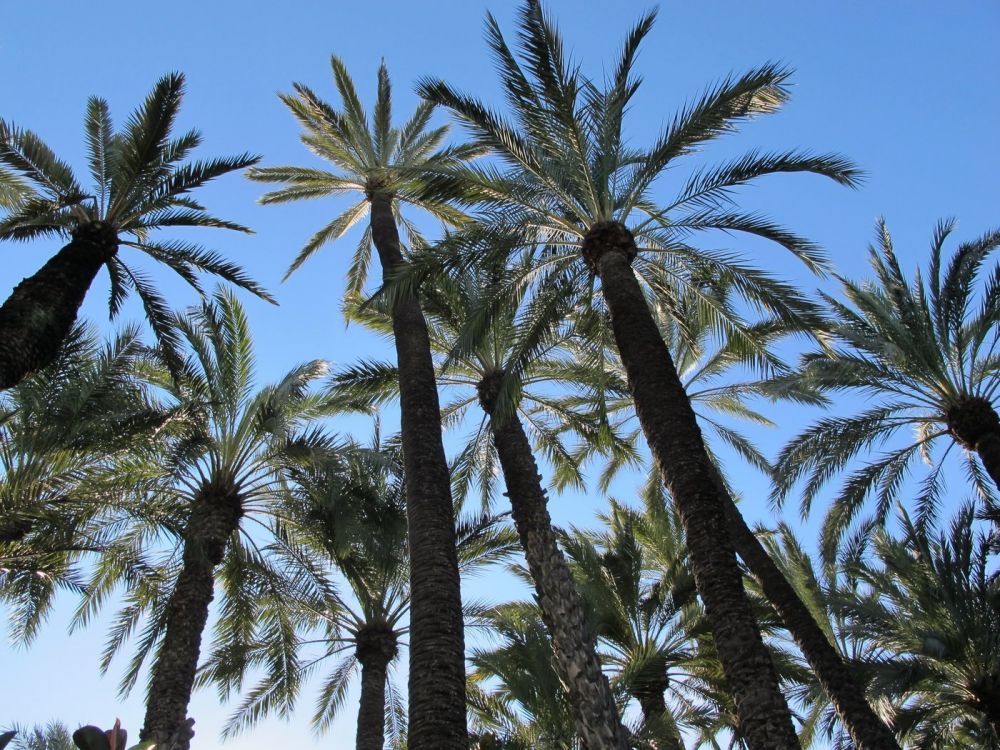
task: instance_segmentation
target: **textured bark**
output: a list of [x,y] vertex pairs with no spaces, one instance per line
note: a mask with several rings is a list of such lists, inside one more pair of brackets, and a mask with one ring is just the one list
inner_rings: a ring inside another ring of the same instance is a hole
[[242,512],[240,498],[234,492],[214,486],[202,487],[196,496],[185,533],[182,569],[167,606],[165,631],[159,654],[153,667],[143,728],[139,735],[142,740],[153,739],[165,745],[172,742],[178,750],[187,750],[190,738],[190,725],[185,716],[194,684],[200,653],[201,638],[208,618],[209,606],[214,597],[215,568],[221,563],[231,535],[237,530]]
[[118,245],[117,236],[111,227],[100,221],[80,226],[75,232],[71,240],[36,273],[20,282],[0,309],[0,391],[16,385],[27,376],[51,363],[72,327],[87,291],[102,266],[115,255]]
[[[402,444],[406,488],[410,562],[409,706],[408,745],[412,750],[468,750],[466,718],[464,636],[454,517],[449,474],[442,442],[439,401],[426,322],[417,300],[409,295],[397,301],[391,313],[399,376]],[[392,195],[376,191],[370,194],[372,236],[383,270],[383,279],[405,264],[392,211]]]
[[770,654],[764,644],[746,596],[715,481],[714,470],[689,401],[666,346],[654,322],[630,263],[635,253],[634,239],[625,227],[615,222],[594,226],[584,241],[584,258],[600,276],[604,296],[610,312],[614,336],[626,373],[641,427],[664,481],[676,502],[683,523],[691,565],[730,691],[736,704],[741,735],[752,750],[782,750],[800,747]]
[[727,524],[737,553],[744,561],[761,586],[765,596],[774,607],[829,698],[858,750],[901,750],[893,733],[876,715],[842,659],[797,593],[748,526],[720,478],[718,484],[725,511]]
[[386,702],[386,690],[388,666],[397,654],[397,636],[389,627],[369,627],[362,630],[357,637],[356,655],[362,667],[361,676],[361,692],[358,716],[356,742],[356,750],[383,750],[385,739],[384,735]]
[[496,401],[496,376],[482,380],[479,390],[481,405],[490,416],[494,443],[497,449],[512,509],[512,515],[535,587],[543,620],[551,639],[556,671],[568,694],[574,713],[577,733],[586,743],[587,747],[626,750],[628,734],[621,724],[608,681],[602,671],[594,637],[587,626],[582,600],[565,559],[557,544],[547,507],[547,499],[529,441],[519,420],[514,415],[500,422],[492,417]]

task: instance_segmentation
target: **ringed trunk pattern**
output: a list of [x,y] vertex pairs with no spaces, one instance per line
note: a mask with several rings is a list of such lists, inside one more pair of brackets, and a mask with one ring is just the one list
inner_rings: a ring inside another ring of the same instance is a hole
[[51,363],[72,327],[88,289],[102,266],[117,254],[118,237],[112,227],[102,222],[92,222],[80,226],[74,231],[70,242],[51,258],[33,275],[20,281],[0,309],[0,390],[6,390],[16,385],[27,376]]
[[497,449],[512,509],[512,515],[535,587],[543,620],[551,639],[556,670],[573,707],[577,732],[588,748],[606,748],[610,750],[626,750],[629,746],[627,733],[621,724],[608,681],[602,671],[596,648],[596,642],[587,625],[582,601],[562,552],[558,547],[547,508],[547,499],[529,441],[519,420],[514,415],[500,422],[494,415],[501,372],[484,377],[478,388],[481,405],[490,417],[494,443]]
[[361,676],[361,692],[358,716],[356,742],[356,750],[383,750],[385,741],[385,731],[386,690],[388,667],[397,654],[397,637],[394,631],[387,626],[369,626],[361,630],[356,636],[356,656],[362,667]]
[[197,493],[186,529],[182,569],[167,605],[165,631],[158,658],[153,666],[145,717],[139,739],[152,740],[166,747],[172,745],[177,750],[187,750],[190,738],[186,714],[196,675],[202,636],[208,617],[210,603],[214,597],[215,568],[221,563],[231,536],[238,529],[243,506],[238,494],[232,487],[206,486]]
[[[405,297],[393,306],[392,321],[399,376],[402,444],[406,487],[410,564],[409,732],[408,741],[411,750],[467,750],[464,636],[453,507],[449,474],[442,442],[439,401],[426,321],[415,297]],[[383,270],[383,279],[405,264],[392,211],[392,194],[374,190],[369,194],[372,236]]]
[[637,251],[630,231],[616,221],[595,224],[585,237],[582,250],[585,261],[600,276],[603,293],[610,312],[614,337],[624,366],[642,430],[665,483],[677,503],[684,529],[693,572],[729,687],[736,704],[741,733],[751,750],[783,750],[800,748],[788,706],[780,690],[776,671],[747,600],[715,481],[714,472],[693,411],[666,346],[654,322],[630,263]]

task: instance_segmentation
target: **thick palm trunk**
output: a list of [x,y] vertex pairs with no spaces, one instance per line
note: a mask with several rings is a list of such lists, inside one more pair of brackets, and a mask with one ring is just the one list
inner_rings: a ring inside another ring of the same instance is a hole
[[480,401],[490,417],[494,443],[497,449],[512,509],[512,515],[535,587],[543,620],[551,638],[556,671],[567,692],[574,711],[577,732],[589,748],[624,749],[628,748],[627,733],[621,725],[611,691],[597,655],[595,639],[587,627],[582,601],[569,568],[557,544],[546,505],[547,499],[529,441],[516,415],[501,421],[492,417],[496,403],[498,379],[487,376],[479,385]]
[[100,222],[83,225],[75,231],[72,240],[33,275],[20,282],[0,309],[0,390],[11,388],[33,372],[51,363],[72,327],[85,296],[102,265],[114,256],[117,250],[117,237],[112,228]]
[[358,633],[356,653],[358,660],[361,664],[361,690],[356,739],[356,750],[383,750],[385,741],[384,732],[385,727],[386,689],[388,667],[397,652],[397,638],[391,629],[368,628]]
[[765,596],[774,607],[831,701],[838,715],[859,750],[899,750],[899,744],[891,731],[876,715],[842,659],[797,593],[748,526],[719,477],[718,483],[724,506],[727,524],[737,553],[744,561],[761,586]]
[[242,512],[239,496],[216,487],[205,487],[198,493],[186,528],[182,569],[167,606],[165,631],[159,654],[153,667],[143,728],[140,733],[140,740],[154,739],[165,747],[172,746],[177,750],[186,750],[190,738],[186,736],[186,714],[194,684],[200,653],[201,640],[214,594],[215,569],[221,562],[230,538],[237,529]]
[[[466,718],[464,636],[454,518],[449,474],[442,442],[440,411],[428,331],[422,311],[415,297],[407,296],[397,301],[391,312],[399,375],[402,443],[406,489],[410,560],[409,732],[407,745],[413,750],[468,750]],[[370,195],[372,236],[386,277],[405,263],[392,211],[392,195],[376,192]]]
[[583,256],[600,277],[605,300],[609,308],[614,336],[627,376],[640,424],[664,481],[678,505],[695,580],[738,713],[740,733],[752,750],[783,750],[800,747],[786,701],[780,691],[776,671],[747,600],[714,477],[714,471],[692,409],[667,348],[655,324],[630,263],[636,252],[632,234],[620,223],[607,223],[594,226],[584,241]]

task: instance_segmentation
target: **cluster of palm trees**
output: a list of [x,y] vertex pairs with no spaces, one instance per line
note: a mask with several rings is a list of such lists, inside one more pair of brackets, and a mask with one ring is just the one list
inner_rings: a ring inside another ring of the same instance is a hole
[[[141,740],[183,750],[191,744],[190,693],[200,684],[240,701],[226,732],[235,734],[271,713],[290,716],[308,679],[322,674],[312,723],[328,729],[360,672],[357,748],[673,748],[730,741],[756,750],[825,742],[842,748],[1000,747],[1000,590],[993,575],[1000,457],[1000,419],[995,410],[1000,270],[978,283],[1000,238],[991,232],[943,257],[953,225],[938,225],[926,273],[907,280],[884,224],[871,251],[873,282],[841,280],[842,294],[817,300],[729,251],[699,248],[698,235],[755,236],[783,248],[814,273],[831,270],[821,250],[789,229],[736,205],[736,190],[768,175],[804,171],[853,187],[859,170],[838,154],[755,151],[683,174],[685,157],[787,101],[789,71],[770,64],[724,80],[676,115],[649,147],[636,147],[623,130],[639,82],[633,64],[656,15],[649,12],[631,29],[605,81],[590,80],[568,57],[558,29],[537,0],[523,2],[514,48],[491,15],[485,29],[507,105],[500,111],[433,78],[418,82],[423,101],[401,126],[394,125],[388,71],[380,66],[375,107],[367,112],[342,61],[331,58],[337,105],[299,84],[281,99],[302,126],[302,142],[330,167],[260,166],[253,155],[190,162],[199,134],[172,134],[184,87],[180,74],[164,77],[118,131],[103,100],[91,98],[85,120],[91,189],[33,133],[0,119],[0,240],[37,240],[56,233],[70,241],[0,306],[0,456],[0,593],[18,640],[34,639],[56,595],[68,588],[81,597],[74,623],[84,625],[117,600],[102,667],[132,644],[123,691],[150,674]],[[230,288],[203,291],[201,272],[271,299],[241,268],[199,245],[158,236],[175,227],[247,228],[211,215],[190,193],[212,179],[243,169],[251,179],[272,185],[262,204],[354,194],[356,202],[312,234],[287,273],[361,224],[342,305],[349,319],[392,338],[395,361],[360,361],[333,371],[322,359],[299,364],[272,385],[257,386],[250,322]],[[824,517],[818,569],[787,526],[750,530],[737,507],[738,493],[719,457],[722,445],[772,476],[776,507],[797,493],[806,514],[827,484],[850,471]],[[825,406],[843,390],[870,400],[859,414],[833,413],[791,439],[773,464],[741,431],[740,420],[770,425],[763,401]],[[555,528],[547,510],[548,492],[569,487],[604,492],[625,468],[648,472],[638,504],[611,499],[598,530]],[[132,290],[140,297],[155,343],[128,327],[105,345],[75,317],[102,267],[110,274],[112,317]],[[462,573],[504,561],[532,588],[532,600],[487,607],[462,600]],[[199,306],[175,313],[144,272],[122,256],[135,250],[169,266],[202,295]],[[361,442],[333,432],[339,414],[375,414],[398,403],[400,434]],[[945,458],[958,445],[975,497],[957,513],[948,511]],[[440,106],[462,123],[467,141],[456,145],[431,119]],[[449,463],[442,430],[479,423]],[[776,350],[794,334],[811,342],[793,367]],[[911,501],[906,476],[919,456],[929,468]],[[413,209],[444,225],[433,241],[418,229]],[[407,690],[390,678],[404,646],[409,660]],[[470,651],[464,632],[474,625],[492,635]],[[212,647],[201,644],[218,594]],[[373,248],[382,270],[380,284],[368,283]],[[597,465],[601,481],[588,488],[583,468]]]

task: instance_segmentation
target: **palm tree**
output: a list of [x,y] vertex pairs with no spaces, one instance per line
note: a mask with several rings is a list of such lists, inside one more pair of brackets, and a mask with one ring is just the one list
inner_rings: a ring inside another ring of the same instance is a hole
[[[77,623],[87,623],[114,588],[124,582],[127,586],[124,608],[113,623],[103,662],[104,669],[141,619],[147,623],[121,689],[126,692],[134,685],[144,660],[153,652],[145,720],[139,737],[161,743],[173,741],[184,750],[190,741],[186,713],[197,670],[203,632],[214,595],[217,570],[222,576],[226,599],[222,606],[224,623],[233,609],[252,619],[257,585],[266,591],[269,578],[251,537],[244,545],[239,533],[245,522],[270,509],[288,490],[281,471],[287,459],[323,442],[320,435],[306,429],[311,421],[330,412],[325,399],[309,391],[309,385],[326,373],[327,364],[319,359],[293,368],[278,383],[255,390],[252,338],[243,309],[233,293],[220,289],[202,305],[176,317],[174,325],[183,336],[190,352],[173,375],[149,365],[143,373],[175,399],[184,413],[185,431],[158,455],[159,483],[141,493],[127,511],[136,521],[123,535],[122,546],[131,548],[139,573],[121,568],[122,557],[101,558],[77,616]],[[156,565],[144,562],[164,531],[176,544],[167,562]]]
[[[567,60],[561,38],[536,0],[527,0],[519,16],[524,69],[506,43],[494,18],[488,17],[487,34],[516,121],[512,122],[440,81],[423,81],[421,94],[454,110],[481,144],[497,151],[508,168],[456,169],[441,182],[464,181],[472,192],[497,208],[494,222],[464,238],[474,253],[504,251],[503,238],[516,230],[522,235],[506,246],[536,259],[534,279],[556,276],[586,286],[585,278],[598,279],[647,442],[682,515],[693,567],[746,735],[753,747],[796,747],[795,731],[770,659],[745,598],[711,464],[687,399],[635,273],[666,295],[695,278],[727,278],[754,303],[790,319],[808,310],[803,300],[777,281],[735,262],[728,254],[693,249],[683,240],[692,230],[725,229],[758,235],[783,245],[814,269],[822,265],[814,247],[771,222],[731,209],[730,189],[768,173],[812,171],[851,185],[857,172],[841,158],[797,153],[765,154],[753,152],[733,162],[694,174],[671,204],[660,209],[651,201],[650,186],[675,160],[755,114],[776,111],[786,98],[787,71],[769,65],[721,84],[679,115],[648,151],[636,151],[622,138],[622,120],[637,86],[631,72],[638,46],[653,24],[654,14],[646,14],[629,34],[609,84],[601,89]],[[716,310],[715,317],[724,326],[727,310]],[[483,251],[483,236],[497,243]],[[471,262],[465,252],[454,263]]]
[[[499,464],[545,625],[552,639],[556,671],[567,690],[577,723],[577,733],[592,747],[624,747],[627,735],[620,723],[612,693],[602,672],[593,635],[588,631],[584,607],[556,539],[547,508],[547,496],[524,424],[530,425],[537,445],[567,474],[579,474],[558,433],[563,426],[552,426],[550,416],[557,413],[567,424],[580,426],[579,416],[559,406],[558,399],[545,392],[544,385],[580,372],[558,354],[566,311],[559,306],[537,309],[524,304],[522,293],[507,294],[499,283],[505,272],[480,270],[452,279],[438,277],[433,286],[424,289],[422,303],[428,316],[431,345],[444,359],[438,383],[462,392],[443,410],[446,421],[458,422],[470,406],[478,405],[486,417],[457,460],[453,474],[465,490],[473,475],[478,475],[485,496],[493,487],[492,470]],[[396,374],[391,366],[367,361],[335,376],[334,382],[353,397],[385,398],[395,394]],[[354,316],[383,331],[387,321],[372,307],[354,312]],[[499,285],[502,301],[485,322],[478,317],[491,303]]]
[[178,340],[170,325],[170,308],[145,273],[127,263],[119,253],[119,246],[131,247],[172,269],[200,292],[197,273],[205,270],[269,300],[270,296],[239,268],[219,255],[185,241],[153,239],[153,230],[178,227],[216,227],[250,233],[248,228],[213,216],[187,194],[218,176],[256,164],[258,158],[247,154],[198,162],[183,162],[202,139],[197,130],[170,138],[183,94],[184,77],[176,72],[161,78],[121,131],[114,131],[107,102],[96,97],[89,98],[85,126],[93,194],[85,192],[71,171],[36,134],[0,120],[0,169],[21,187],[21,196],[0,219],[0,240],[30,240],[47,235],[69,235],[71,241],[33,275],[20,282],[0,309],[0,389],[8,389],[53,360],[69,332],[89,287],[102,267],[107,267],[111,283],[110,310],[114,317],[131,290],[139,295],[151,327],[163,345],[171,348]]
[[[833,314],[827,326],[828,344],[803,360],[802,376],[812,386],[834,392],[857,393],[865,397],[865,408],[858,413],[822,419],[789,442],[778,457],[774,497],[784,501],[799,479],[806,478],[801,501],[802,513],[807,513],[819,489],[862,452],[904,435],[908,437],[849,475],[826,515],[823,527],[823,554],[828,565],[834,558],[840,540],[873,494],[877,500],[873,512],[858,523],[862,537],[884,522],[905,475],[918,457],[930,466],[915,501],[917,526],[927,526],[934,520],[942,500],[944,460],[955,443],[965,450],[967,472],[993,515],[996,484],[1000,479],[1000,420],[992,403],[1000,383],[1000,364],[995,351],[1000,335],[1000,287],[995,266],[987,283],[977,292],[977,277],[990,255],[1000,244],[1000,232],[993,231],[958,247],[946,265],[942,257],[944,246],[954,227],[954,222],[940,222],[933,237],[927,278],[918,273],[911,284],[901,271],[888,229],[883,220],[877,226],[877,246],[869,247],[869,259],[877,279],[863,283],[840,279],[847,303],[825,296]],[[933,446],[943,441],[949,443],[940,457],[933,456]]]
[[[338,447],[336,455],[307,459],[288,468],[293,491],[280,510],[285,532],[270,548],[286,580],[277,597],[267,600],[265,610],[292,611],[295,635],[289,642],[276,632],[269,632],[269,614],[259,618],[264,625],[224,640],[200,678],[203,683],[216,682],[226,695],[241,688],[249,668],[260,666],[266,671],[229,720],[225,733],[230,736],[275,710],[287,715],[293,710],[302,682],[311,674],[337,660],[322,683],[312,723],[319,732],[330,728],[360,667],[361,698],[358,713],[357,748],[382,749],[388,731],[392,748],[404,747],[405,717],[404,703],[389,677],[408,634],[409,596],[406,538],[405,487],[398,441],[380,441],[377,428],[373,441],[365,447],[352,442]],[[462,518],[457,525],[459,566],[463,573],[506,558],[514,549],[512,531],[497,516]]]
[[[665,506],[648,505],[646,514],[639,514],[612,500],[609,514],[602,517],[603,527],[595,532],[573,530],[564,543],[578,584],[582,589],[593,626],[605,648],[605,657],[612,670],[618,686],[639,703],[644,719],[639,733],[655,748],[683,749],[679,724],[706,725],[705,708],[692,703],[689,696],[697,689],[696,632],[704,615],[696,604],[692,577],[686,564],[679,519]],[[654,553],[642,543],[643,535],[658,547]],[[673,705],[668,708],[666,694],[670,690]],[[655,526],[653,535],[641,533]]]
[[135,373],[145,350],[135,327],[125,328],[103,345],[94,330],[78,323],[51,364],[0,396],[0,598],[10,604],[11,635],[27,643],[35,636],[59,588],[79,591],[82,585],[81,561],[91,555],[108,553],[115,545],[115,530],[108,523],[109,509],[148,478],[141,470],[141,462],[126,461],[124,457],[148,453],[176,416],[153,397],[148,386]]
[[[393,332],[400,378],[402,445],[407,483],[407,508],[411,550],[410,743],[413,748],[466,748],[464,645],[460,584],[455,549],[455,530],[447,464],[441,438],[440,413],[426,324],[417,297],[405,293],[392,307]],[[345,66],[337,57],[330,58],[342,106],[339,110],[322,101],[306,86],[295,84],[296,94],[281,97],[306,131],[301,140],[317,155],[335,164],[338,172],[298,167],[274,167],[251,170],[251,179],[288,186],[263,196],[262,203],[273,203],[352,192],[363,193],[362,199],[315,234],[292,263],[289,273],[326,243],[339,238],[352,226],[369,214],[369,223],[349,272],[348,294],[363,289],[373,243],[378,254],[384,280],[408,266],[397,226],[407,231],[412,249],[420,249],[423,241],[399,210],[407,203],[454,225],[464,217],[446,201],[422,197],[420,176],[425,169],[451,167],[475,155],[476,151],[465,147],[440,147],[447,129],[426,129],[434,106],[423,103],[400,129],[391,126],[391,86],[385,65],[380,66],[378,93],[370,125]]]
[[874,535],[874,561],[859,554],[850,554],[845,564],[847,576],[856,582],[856,590],[839,602],[838,608],[846,620],[845,633],[862,647],[874,671],[871,690],[893,707],[893,726],[909,747],[1000,748],[1000,590],[991,557],[995,536],[975,533],[973,508],[966,506],[957,514],[948,532],[932,537],[903,514],[903,539],[897,541],[881,530]]
[[[51,721],[43,726],[37,725],[30,728],[14,726],[13,730],[16,734],[11,744],[6,746],[11,750],[76,750],[69,731],[64,723],[57,721]],[[0,735],[0,748],[4,747],[3,739],[5,735]]]
[[[664,337],[703,431],[711,438],[706,444],[717,466],[712,443],[723,443],[753,465],[771,475],[771,465],[749,440],[722,420],[723,416],[774,428],[775,423],[746,403],[752,397],[787,400],[813,405],[826,403],[824,397],[799,378],[789,377],[790,369],[766,348],[790,330],[778,320],[764,321],[744,327],[744,335],[716,343],[711,322],[698,314],[697,306],[682,298],[674,303],[679,319],[654,310],[659,329]],[[787,571],[780,568],[737,509],[730,483],[719,470],[717,481],[734,547],[783,621],[850,734],[861,747],[898,747],[889,729],[873,711],[857,681],[827,631],[789,580]],[[587,337],[576,360],[583,362],[597,358],[609,370],[606,382],[612,385],[601,392],[587,392],[580,402],[590,401],[599,419],[618,416],[617,430],[624,432],[634,413],[634,404],[628,396],[626,378],[619,361],[602,346],[607,336],[604,315],[588,315],[584,327]],[[734,366],[758,369],[762,377],[719,382]],[[614,455],[602,475],[602,484],[605,488],[623,461]],[[748,352],[742,341],[748,336],[757,340],[756,351]],[[593,442],[586,446],[588,454],[596,451],[607,452],[606,446]],[[722,284],[713,291],[724,296],[728,292]]]

